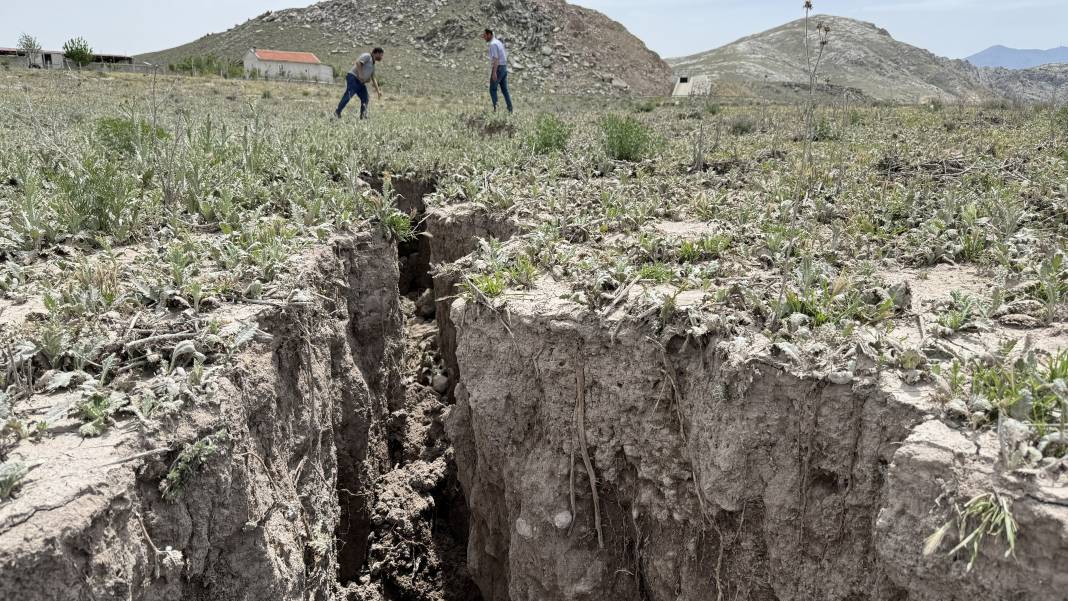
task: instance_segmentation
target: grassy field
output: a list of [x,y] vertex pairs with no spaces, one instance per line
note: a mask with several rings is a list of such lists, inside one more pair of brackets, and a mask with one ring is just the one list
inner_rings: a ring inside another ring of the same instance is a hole
[[[135,393],[123,378],[184,378],[178,390],[197,390],[252,333],[218,329],[211,312],[222,304],[290,302],[304,294],[289,260],[298,252],[345,231],[376,231],[402,241],[416,235],[418,217],[397,211],[389,181],[400,178],[434,181],[430,205],[478,203],[524,223],[528,232],[505,244],[490,239],[464,264],[466,293],[493,307],[505,307],[509,295],[551,280],[565,297],[600,311],[626,310],[658,332],[758,332],[811,369],[847,375],[858,367],[858,343],[880,364],[942,389],[946,408],[969,427],[988,428],[1007,416],[1029,423],[1037,461],[1065,452],[1047,436],[1064,428],[1068,355],[1059,349],[1068,312],[1068,113],[1043,107],[1012,109],[973,106],[889,108],[838,105],[818,107],[809,122],[802,107],[721,106],[712,100],[587,102],[549,98],[521,104],[517,117],[487,113],[483,104],[394,95],[375,105],[370,122],[330,119],[340,87],[205,79],[0,71],[0,378],[0,461],[11,442],[47,433],[47,419],[27,418],[27,403],[37,392],[81,388],[80,401],[58,411],[81,418],[83,436],[97,436],[123,415],[147,419],[181,409],[183,394]],[[163,355],[138,339],[162,334],[135,324],[163,322],[170,332],[192,330],[212,344],[172,345]],[[898,277],[907,272],[931,290],[911,289]],[[697,307],[680,302],[689,293],[702,295]],[[18,487],[15,478],[0,490],[6,497]],[[919,323],[918,335],[900,334]]]

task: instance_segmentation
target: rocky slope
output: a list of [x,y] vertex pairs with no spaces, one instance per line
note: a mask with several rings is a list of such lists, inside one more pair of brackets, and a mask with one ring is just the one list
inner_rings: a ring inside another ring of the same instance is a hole
[[[818,15],[810,18],[810,38],[815,49],[819,47],[815,27],[817,23],[829,24],[831,31],[819,71],[819,82],[840,90],[858,90],[872,99],[900,102],[917,102],[928,99],[975,101],[1000,97],[1030,101],[1048,100],[1051,89],[1068,81],[1063,69],[1054,65],[1040,68],[1015,71],[981,68],[965,61],[948,59],[894,39],[889,32],[871,23],[836,16]],[[668,60],[677,75],[708,75],[719,85],[728,82],[747,84],[758,93],[763,93],[770,84],[806,84],[809,79],[805,56],[805,21],[801,19],[700,54]]]
[[986,68],[979,70],[978,76],[980,81],[1006,98],[1027,102],[1053,102],[1063,103],[1068,92],[1068,64],[1049,64],[1042,66],[1017,70],[1001,68]]
[[[926,97],[949,97],[973,100],[988,96],[989,92],[976,82],[972,76],[975,68],[963,62],[941,58],[925,50],[897,41],[886,31],[873,24],[842,17],[819,15],[810,19],[812,45],[817,48],[815,25],[821,22],[831,27],[830,42],[826,48],[819,76],[820,82],[861,90],[870,97],[885,100],[913,102]],[[802,18],[777,28],[741,39],[725,46],[701,54],[668,60],[677,73],[709,75],[716,79],[782,82],[807,82],[805,51],[805,22]]]
[[356,53],[381,45],[388,53],[380,74],[381,80],[396,88],[425,91],[448,90],[451,94],[466,87],[481,91],[485,71],[485,45],[479,37],[484,28],[492,28],[509,47],[516,84],[541,91],[572,94],[619,93],[663,94],[670,90],[671,71],[667,64],[622,26],[599,13],[558,0],[404,0],[390,3],[360,0],[328,0],[306,8],[266,13],[222,33],[210,34],[190,44],[137,57],[151,62],[172,63],[189,56],[213,55],[238,60],[251,47],[311,51],[343,72],[349,69]]

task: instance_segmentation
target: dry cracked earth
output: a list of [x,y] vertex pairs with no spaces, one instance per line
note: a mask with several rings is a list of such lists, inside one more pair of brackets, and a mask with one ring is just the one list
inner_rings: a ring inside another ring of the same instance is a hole
[[98,102],[45,113],[59,88],[50,76],[0,75],[6,119],[0,140],[3,372],[0,490],[0,599],[628,600],[888,601],[1061,600],[1068,596],[1067,353],[1068,124],[1044,107],[821,107],[811,121],[799,109],[701,104],[621,104],[610,109],[566,106],[508,121],[470,109],[459,117],[420,99],[385,107],[371,124],[332,123],[313,109],[327,97],[320,88],[192,79],[159,84],[139,78],[62,75],[88,99],[127,98],[119,113]]

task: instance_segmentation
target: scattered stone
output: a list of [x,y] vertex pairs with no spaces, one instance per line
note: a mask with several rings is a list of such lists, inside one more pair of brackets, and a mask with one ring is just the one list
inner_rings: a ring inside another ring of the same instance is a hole
[[553,523],[556,528],[560,530],[565,530],[573,523],[573,516],[569,510],[563,510],[554,515],[553,519]]
[[448,391],[449,383],[449,378],[443,374],[439,374],[433,375],[432,384],[433,389],[439,394],[444,395]]
[[851,384],[854,379],[854,374],[849,371],[835,371],[828,374],[827,378],[832,384],[843,385]]
[[959,398],[955,398],[947,402],[944,408],[944,412],[948,418],[962,420],[966,420],[971,416],[968,408],[964,401]]
[[529,522],[522,517],[518,517],[515,524],[517,534],[524,538],[529,539],[533,537],[534,533],[533,528]]

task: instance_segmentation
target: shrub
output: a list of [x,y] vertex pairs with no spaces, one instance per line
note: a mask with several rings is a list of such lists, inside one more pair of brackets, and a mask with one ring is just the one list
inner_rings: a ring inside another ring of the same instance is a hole
[[741,115],[733,118],[730,122],[728,128],[729,133],[736,136],[748,135],[757,130],[757,123],[752,117],[745,115]]
[[835,141],[840,139],[840,133],[833,125],[831,121],[825,117],[821,117],[815,124],[813,132],[813,142],[824,141]]
[[639,113],[650,113],[654,111],[658,106],[655,100],[647,100],[637,104],[635,107],[635,111]]
[[133,155],[142,142],[169,139],[169,134],[161,128],[154,128],[146,121],[142,119],[136,121],[130,118],[110,117],[104,117],[96,121],[94,133],[97,140],[102,146],[115,153]]
[[709,115],[712,116],[718,115],[722,110],[721,106],[715,102],[710,101],[705,104],[704,108],[704,112]]
[[72,235],[87,233],[111,235],[121,242],[131,238],[139,229],[142,222],[143,203],[138,197],[138,181],[133,175],[125,171],[121,162],[105,159],[96,154],[86,154],[79,163],[58,171],[56,182],[56,195],[52,198],[51,206],[62,229]]
[[559,151],[563,151],[566,146],[571,134],[571,127],[557,116],[550,114],[545,114],[538,117],[530,140],[530,144],[536,154],[548,154]]
[[80,68],[85,66],[91,63],[93,59],[93,50],[86,40],[80,36],[67,41],[63,46],[65,58],[70,61]]
[[607,115],[600,122],[603,135],[603,144],[607,155],[614,160],[629,161],[639,161],[645,158],[651,151],[654,144],[654,139],[649,129],[637,119],[629,116]]
[[1063,129],[1064,133],[1068,134],[1068,105],[1060,109],[1055,115],[1055,119],[1060,128]]

